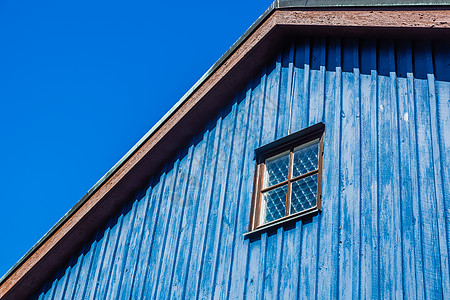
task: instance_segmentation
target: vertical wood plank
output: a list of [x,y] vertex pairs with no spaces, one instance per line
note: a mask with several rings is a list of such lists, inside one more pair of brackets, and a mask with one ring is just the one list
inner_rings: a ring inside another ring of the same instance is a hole
[[244,181],[244,177],[246,173],[245,160],[249,149],[246,148],[248,144],[248,123],[250,108],[250,103],[249,98],[246,94],[239,106],[239,111],[240,121],[238,127],[244,134],[241,141],[237,141],[237,144],[241,144],[244,146],[241,157],[240,166],[240,172],[237,174],[244,174],[240,178],[236,187],[234,195],[230,195],[231,199],[236,199],[236,206],[234,215],[235,219],[234,218],[233,238],[230,246],[231,250],[231,261],[230,261],[226,279],[227,283],[226,290],[223,296],[225,298],[230,298],[230,295],[232,283],[232,273],[234,264],[238,259],[236,256],[236,251],[239,247],[246,246],[242,236],[245,223],[241,221],[247,210],[245,208],[249,206],[249,202],[247,198],[242,198],[242,186]]
[[[450,131],[446,129],[450,127],[450,66],[448,62],[450,61],[450,42],[435,41],[433,49],[436,83],[436,90],[438,135],[440,153],[441,157],[440,161],[441,167],[441,180],[444,184],[442,185],[443,203],[441,206],[445,224],[445,230],[447,242],[447,256],[448,258],[450,247],[450,185],[446,183],[450,182]],[[448,272],[443,274],[443,290],[447,292],[450,279],[447,278],[449,276]]]
[[396,207],[399,198],[398,181],[398,156],[393,149],[397,149],[397,139],[394,135],[397,127],[396,117],[396,102],[395,70],[394,47],[392,41],[386,41],[382,40],[379,45],[378,70],[379,68],[378,84],[379,94],[378,101],[379,105],[378,110],[379,136],[379,179],[380,187],[379,192],[380,230],[379,234],[380,244],[380,297],[385,298],[389,298],[400,297],[402,293],[401,286],[401,274],[402,266],[399,254],[402,248],[397,248],[400,244],[396,231],[399,230],[397,220],[398,209]]
[[[160,210],[164,205],[162,199],[163,193],[168,171],[168,167],[167,164],[161,174],[152,180],[151,184],[152,188],[148,198],[148,207],[146,213],[146,217],[143,225],[143,229],[141,247],[139,250],[139,259],[137,263],[137,267],[133,279],[133,286],[130,298],[143,298],[143,292],[144,294],[146,284],[149,279],[147,278],[148,274],[149,266],[151,262],[152,253],[157,252],[157,247],[154,246],[156,228],[160,221]],[[153,281],[148,284],[152,285]],[[134,280],[135,277],[138,280]]]
[[[275,74],[280,74],[280,82],[279,86],[272,86],[279,90],[277,117],[277,129],[274,136],[271,136],[268,141],[262,141],[263,143],[286,135],[292,132],[296,125],[292,120],[297,120],[297,100],[294,95],[295,85],[294,71],[295,69],[295,43],[292,43],[287,51],[283,51],[279,60],[282,64],[277,64],[277,68],[281,70]],[[282,265],[285,261],[279,259],[283,254],[283,242],[284,228],[279,228],[275,237],[268,239],[267,234],[261,236],[262,241],[261,246],[268,249],[260,249],[260,255],[265,255],[260,259],[266,263],[259,266],[260,270],[260,274],[265,274],[264,279],[263,290],[258,290],[257,297],[263,296],[270,298],[275,298],[279,297],[279,292],[280,286],[289,286],[288,282],[293,282],[291,286],[294,294],[296,293],[295,287],[297,277],[293,276],[288,278],[283,276]],[[271,253],[271,259],[266,259],[266,253]],[[276,264],[266,264],[270,261],[276,261]],[[280,255],[276,257],[272,256],[274,252]],[[272,99],[266,99],[266,102],[271,102]],[[274,239],[276,239],[277,243],[273,243]],[[288,248],[292,251],[292,246]],[[274,117],[269,120],[274,120]]]
[[265,235],[261,237],[265,239],[266,246],[265,259],[266,263],[264,277],[264,287],[263,294],[266,299],[281,299],[280,296],[281,276],[282,276],[281,272],[283,249],[283,229],[279,228],[276,232],[270,234],[269,236]]
[[[290,121],[296,116],[293,116],[293,89],[294,85],[293,81],[294,77],[294,63],[295,45],[293,42],[286,50],[282,52],[281,61],[281,69],[278,106],[277,127],[275,138],[278,139],[291,133],[292,122]],[[272,290],[274,293],[274,298],[277,299],[280,297],[280,288],[282,284],[284,285],[282,274],[282,266],[283,260],[280,258],[283,256],[284,232],[284,228],[282,227],[277,230],[276,237],[277,241],[275,250],[277,254],[275,261],[274,265],[273,263],[274,271],[272,274],[273,278],[273,283]],[[265,240],[264,246],[267,246],[267,241]]]
[[246,284],[246,290],[245,299],[258,299],[259,293],[258,287],[260,287],[259,282],[262,279],[257,276],[260,274],[260,269],[264,267],[259,265],[261,261],[260,255],[265,252],[264,251],[261,246],[267,246],[262,244],[261,238],[251,242],[249,246],[249,252],[247,268],[248,276]]
[[272,233],[271,235],[267,235],[267,232],[261,236],[261,239],[264,239],[265,246],[264,257],[266,263],[264,267],[264,283],[263,290],[261,293],[265,299],[276,299],[277,285],[275,281],[276,276],[275,275],[277,271],[277,259],[276,255],[277,251],[277,235]]
[[[248,107],[244,101],[237,103],[237,112],[235,130],[233,138],[233,147],[230,154],[229,176],[223,216],[221,239],[222,241],[220,252],[217,257],[218,261],[218,265],[215,276],[216,278],[214,288],[214,298],[221,299],[226,299],[228,295],[229,284],[231,269],[233,262],[233,249],[236,238],[237,209],[240,204],[240,188],[242,180],[241,176],[234,176],[237,174],[242,174],[245,155],[244,153],[248,150],[244,147],[246,146],[248,117]],[[248,199],[243,200],[248,202]]]
[[308,88],[310,97],[309,100],[309,113],[307,126],[310,126],[322,121],[323,119],[323,113],[325,90],[325,71],[326,49],[326,38],[313,38],[311,45],[311,59],[310,80]]
[[281,282],[281,267],[283,258],[282,254],[283,254],[284,229],[283,227],[282,227],[277,230],[276,236],[275,234],[276,242],[276,254],[274,262],[275,270],[273,274],[274,277],[273,281],[274,299],[280,299],[280,289],[283,288],[280,284]]
[[[280,98],[281,62],[281,53],[279,53],[276,59],[266,67],[266,72],[267,76],[266,81],[266,87],[264,97],[265,98],[261,99],[264,103],[262,119],[263,118],[261,134],[261,145],[269,143],[275,140],[277,129],[278,105],[278,99]],[[251,153],[254,149],[248,149]]]
[[208,168],[205,169],[205,173],[203,176],[199,207],[201,208],[198,213],[197,220],[194,231],[193,242],[193,249],[199,249],[192,253],[186,285],[185,298],[188,299],[197,299],[198,295],[201,275],[208,224],[209,217],[212,203],[212,192],[214,181],[214,176],[217,167],[218,149],[220,146],[220,142],[222,122],[222,118],[220,115],[216,122],[211,125],[208,142],[205,155],[205,161],[208,162]]
[[[279,114],[278,109],[280,96],[281,91],[282,53],[280,52],[273,64],[269,64],[267,68],[267,82],[264,101],[263,114],[263,120],[260,145],[266,144],[275,140],[277,132],[277,122]],[[267,298],[271,298],[270,293],[266,294],[267,289],[272,287],[272,277],[277,273],[274,269],[276,265],[272,263],[273,256],[269,259],[267,256],[268,253],[272,253],[274,249],[269,242],[270,239],[266,233],[261,235],[261,246],[259,255],[260,259],[259,263],[258,276],[260,279],[257,289],[256,297],[260,299]]]
[[137,270],[137,266],[141,259],[140,254],[141,247],[144,236],[144,226],[148,211],[150,201],[149,198],[152,192],[152,184],[150,184],[145,191],[140,194],[136,201],[136,214],[132,228],[131,236],[129,238],[129,248],[122,277],[120,293],[118,296],[119,299],[126,299],[131,297],[132,290],[135,280],[135,275]]
[[409,109],[411,114],[409,130],[410,138],[410,149],[411,153],[410,164],[411,168],[410,169],[411,183],[413,218],[416,220],[414,228],[415,250],[416,254],[415,258],[416,276],[417,287],[416,292],[418,299],[425,299],[425,288],[424,265],[423,259],[422,236],[422,217],[420,207],[420,195],[419,182],[418,161],[419,157],[417,143],[417,121],[416,114],[417,106],[415,102],[416,94],[415,96],[414,77],[412,73],[407,73],[408,93],[408,97],[414,100],[409,102]]
[[291,132],[295,132],[307,127],[309,113],[304,117],[299,117],[310,111],[309,110],[309,91],[310,65],[309,61],[310,53],[310,42],[309,38],[302,38],[295,43],[294,67],[293,76],[293,98],[291,110],[292,111],[291,122]]
[[120,213],[118,218],[114,220],[113,226],[110,231],[110,236],[106,245],[106,250],[103,257],[99,257],[102,261],[102,265],[96,291],[94,295],[96,299],[102,298],[106,298],[107,292],[110,287],[109,284],[111,278],[115,260],[116,251],[118,247],[119,243],[120,235],[122,227],[125,214],[123,208]]
[[[425,55],[427,58],[428,70],[427,74],[428,90],[430,116],[431,134],[431,139],[432,161],[434,173],[434,181],[437,229],[438,231],[438,242],[439,252],[441,276],[441,280],[443,295],[445,298],[445,291],[450,291],[449,253],[448,250],[446,226],[445,213],[445,208],[442,175],[440,141],[438,113],[438,97],[436,89],[436,82],[435,71],[433,67],[433,54],[431,50],[431,44],[428,42],[425,46]],[[450,98],[450,94],[447,94],[447,98],[439,99],[449,102]],[[446,45],[450,45],[448,41]],[[450,168],[450,166],[445,167]]]
[[361,42],[360,46],[361,76],[360,74],[361,90],[361,166],[364,170],[361,173],[361,264],[361,281],[360,294],[362,298],[370,298],[374,299],[379,298],[378,289],[379,285],[378,280],[379,259],[378,252],[378,191],[377,126],[377,54],[376,40],[366,40]]
[[99,284],[104,255],[107,249],[108,241],[110,237],[110,232],[113,225],[113,218],[111,218],[107,225],[105,231],[100,233],[99,242],[98,242],[94,253],[93,254],[91,265],[89,272],[87,281],[86,286],[83,291],[83,299],[95,299],[95,294],[97,290]]
[[294,45],[289,46],[282,52],[281,61],[280,92],[279,91],[278,109],[277,126],[276,137],[279,138],[283,137],[289,134],[290,128],[291,105],[292,83],[293,73],[294,51]]
[[[266,67],[261,74],[254,82],[254,87],[251,96],[251,100],[253,103],[250,118],[250,125],[249,132],[250,136],[248,141],[251,158],[247,161],[252,167],[248,166],[249,175],[246,179],[249,185],[246,189],[245,194],[245,198],[250,203],[252,190],[253,174],[250,175],[254,168],[254,156],[251,149],[254,149],[261,145],[262,134],[261,129],[265,120],[261,118],[264,114],[264,104],[267,80]],[[258,277],[260,269],[265,267],[259,265],[261,253],[265,252],[261,247],[261,240],[260,240],[249,243],[249,248],[247,253],[248,257],[246,261],[247,272],[246,284],[244,296],[250,299],[255,299],[260,292],[258,289],[260,286],[259,281],[263,279]],[[248,210],[246,224],[248,224],[248,212],[251,210]],[[283,97],[280,94],[279,97]]]
[[[392,203],[392,213],[393,227],[391,228],[392,234],[392,242],[394,247],[392,258],[397,269],[400,268],[400,271],[397,270],[393,275],[395,281],[393,287],[395,298],[404,298],[403,283],[403,265],[402,256],[403,248],[401,236],[402,232],[402,223],[401,192],[400,155],[401,157],[399,134],[398,98],[397,79],[396,70],[394,69],[389,73],[390,81],[390,98],[391,102],[390,107],[391,137],[390,135],[391,147],[396,150],[391,152],[391,156],[393,161],[392,170],[392,179],[393,195],[390,197],[395,200]],[[395,58],[395,50],[396,50],[393,39],[390,43],[390,53],[389,57],[391,66],[394,66],[396,61]]]
[[[172,223],[177,221],[176,217],[178,209],[176,202],[181,199],[178,199],[179,193],[177,189],[183,187],[179,183],[184,183],[186,164],[186,156],[182,157],[183,153],[179,152],[178,156],[173,168],[173,178],[170,182],[166,181],[166,185],[163,196],[164,197],[160,200],[165,202],[164,205],[166,206],[167,214],[164,218],[164,225],[157,234],[161,236],[160,245],[156,261],[155,260],[156,270],[153,276],[151,293],[151,299],[158,299],[161,291],[161,286],[167,284],[167,279],[164,274],[167,270],[167,252],[171,252],[173,249],[168,249],[168,244],[175,238],[172,231],[173,229]],[[148,293],[145,297],[149,295]]]
[[177,177],[180,158],[178,153],[175,163],[168,168],[160,200],[161,204],[158,219],[159,220],[155,227],[154,238],[152,242],[152,249],[149,263],[146,272],[144,286],[141,298],[155,299],[159,283],[159,279],[161,271],[162,259],[164,254],[165,248],[164,248],[167,237],[168,223],[169,225],[173,201],[172,201]]
[[417,293],[418,286],[416,264],[416,256],[419,254],[416,248],[420,248],[420,245],[416,245],[414,228],[415,226],[414,208],[413,181],[411,174],[413,166],[410,162],[415,158],[411,155],[415,152],[411,147],[411,142],[413,133],[410,130],[410,122],[414,122],[414,115],[410,107],[414,100],[412,88],[409,84],[408,77],[412,76],[413,71],[411,45],[410,41],[400,41],[397,45],[397,75],[398,103],[398,111],[399,125],[398,129],[399,135],[399,150],[401,154],[399,158],[400,164],[400,176],[401,182],[400,187],[401,191],[400,198],[402,221],[402,239],[403,281],[403,290],[405,298],[411,299],[424,297],[422,293]]
[[244,154],[242,177],[239,189],[240,198],[237,214],[235,243],[233,251],[233,260],[231,266],[231,271],[229,280],[228,299],[244,299],[246,292],[246,287],[248,264],[249,241],[243,238],[243,234],[247,231],[249,218],[251,193],[252,193],[253,172],[255,163],[252,151],[259,143],[260,131],[257,127],[260,121],[262,114],[262,101],[253,101],[252,89],[252,85],[249,84],[246,91],[245,106],[248,113],[248,124],[246,136],[245,147],[247,150]]
[[[317,266],[319,250],[318,248],[319,228],[319,216],[314,216],[310,219],[306,219],[296,224],[302,226],[301,231],[301,239],[297,241],[301,247],[300,266],[299,277],[300,297],[315,297],[317,290]],[[310,51],[311,55],[310,62],[311,66],[310,70],[309,95],[309,111],[302,112],[298,117],[308,120],[307,126],[311,126],[324,119],[323,118],[325,67],[326,43],[324,38],[314,38],[310,45]],[[293,253],[291,257],[296,257]]]
[[192,244],[197,216],[204,207],[199,207],[200,198],[199,198],[201,186],[203,179],[203,175],[206,171],[207,166],[205,157],[206,149],[210,135],[209,136],[209,131],[206,131],[201,140],[195,147],[192,159],[188,190],[187,192],[184,212],[180,232],[179,252],[177,255],[171,286],[169,289],[171,292],[170,298],[175,299],[183,299],[186,288],[186,284],[188,269],[191,262]]
[[221,129],[220,147],[218,150],[216,171],[214,175],[214,182],[212,190],[211,203],[211,208],[209,216],[206,238],[206,242],[204,250],[203,264],[201,272],[199,291],[199,299],[211,296],[213,289],[217,264],[217,253],[220,246],[221,225],[225,201],[224,196],[226,192],[230,157],[230,150],[232,147],[232,139],[234,130],[236,110],[236,104],[231,107],[223,109],[223,125]]
[[173,277],[174,261],[178,250],[181,221],[186,197],[187,186],[189,185],[189,178],[188,176],[190,172],[192,159],[193,150],[194,146],[191,144],[189,147],[187,152],[180,161],[178,166],[177,177],[175,182],[173,195],[170,200],[172,208],[166,234],[166,240],[164,248],[164,252],[162,258],[160,275],[158,280],[159,284],[156,294],[156,299],[167,299],[170,295],[169,288]]
[[342,111],[341,116],[342,120],[341,167],[341,207],[340,211],[341,219],[340,230],[342,239],[340,245],[340,255],[342,258],[340,261],[340,297],[347,299],[359,297],[360,275],[360,240],[361,236],[360,229],[360,168],[361,163],[360,158],[360,113],[359,109],[360,105],[359,80],[359,65],[358,48],[355,40],[343,40],[343,63],[342,86]]
[[338,276],[338,258],[339,232],[338,228],[339,220],[339,168],[335,167],[336,162],[339,162],[340,152],[340,148],[341,100],[340,93],[341,77],[340,56],[341,50],[340,41],[335,39],[330,39],[328,42],[326,72],[325,121],[326,126],[325,130],[323,164],[322,203],[322,212],[320,213],[321,223],[319,236],[320,250],[318,254],[317,291],[317,299],[333,299],[337,298]]
[[301,251],[299,251],[299,258],[300,264],[298,288],[299,290],[298,295],[298,299],[310,299],[314,298],[317,292],[316,280],[317,268],[317,254],[318,256],[317,242],[316,238],[318,234],[318,216],[313,217],[313,218],[302,221],[302,225],[301,238],[298,239],[298,242],[301,246]]
[[75,256],[75,261],[74,265],[71,269],[71,270],[68,282],[64,296],[67,299],[74,299],[74,295],[76,291],[77,285],[79,278],[83,262],[86,255],[87,247],[87,245],[84,245],[79,256]]
[[98,231],[94,239],[94,242],[89,246],[86,254],[83,260],[81,267],[80,272],[76,286],[76,290],[74,296],[75,299],[83,299],[87,294],[87,288],[92,287],[92,278],[94,277],[95,267],[95,260],[102,246],[102,241],[101,236],[104,234],[100,231]]
[[216,225],[214,246],[213,251],[211,271],[212,277],[210,293],[211,297],[217,297],[225,292],[225,284],[222,276],[218,280],[218,271],[221,275],[225,272],[226,273],[225,269],[229,262],[227,260],[229,256],[227,247],[227,243],[224,244],[230,232],[231,221],[229,220],[231,207],[230,198],[227,197],[229,192],[233,187],[230,185],[230,181],[235,173],[229,173],[232,171],[236,171],[236,169],[232,169],[232,158],[235,157],[234,152],[235,139],[236,135],[237,117],[237,108],[238,104],[235,102],[232,106],[230,114],[227,117],[229,126],[227,126],[229,141],[225,143],[223,148],[224,152],[227,157],[223,166],[223,181],[219,196],[219,203],[217,225]]
[[[108,288],[106,294],[106,299],[117,299],[120,291],[127,256],[129,248],[129,242],[132,230],[132,226],[136,215],[137,203],[136,199],[132,203],[124,206],[125,210],[122,224],[119,235],[115,253],[113,263],[111,270],[111,274],[110,279],[108,283]],[[139,199],[139,192],[137,196]]]
[[424,265],[425,297],[435,299],[441,299],[443,295],[442,286],[441,268],[439,250],[439,242],[437,218],[436,194],[433,175],[434,171],[431,134],[431,119],[428,80],[427,82],[427,74],[431,73],[431,65],[426,56],[428,44],[421,42],[416,42],[414,49],[414,79],[416,111],[417,153],[419,157],[418,161],[420,201],[420,207],[422,227],[422,251]]

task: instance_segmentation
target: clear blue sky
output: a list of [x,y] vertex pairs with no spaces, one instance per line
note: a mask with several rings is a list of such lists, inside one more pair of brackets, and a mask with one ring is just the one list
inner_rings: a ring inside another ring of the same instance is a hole
[[182,96],[270,5],[273,0],[222,1],[221,3],[212,1],[61,1],[51,0],[33,1],[1,0],[0,5],[0,194],[0,277],[10,268],[84,195]]

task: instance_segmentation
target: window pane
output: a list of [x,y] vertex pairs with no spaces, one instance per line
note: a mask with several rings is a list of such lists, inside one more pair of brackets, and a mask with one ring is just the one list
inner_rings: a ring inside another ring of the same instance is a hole
[[289,151],[284,153],[283,153],[270,158],[265,161],[265,165],[264,180],[263,188],[269,187],[284,181],[288,179],[289,161]]
[[287,186],[285,185],[266,192],[265,191],[262,195],[261,220],[261,224],[267,223],[283,217],[285,216],[286,198],[287,190]]
[[304,145],[295,149],[294,150],[293,176],[294,178],[301,175],[314,170],[318,169],[318,150],[319,146],[318,139],[312,142]]
[[301,179],[292,183],[291,203],[290,213],[293,214],[315,206],[317,199],[317,174]]

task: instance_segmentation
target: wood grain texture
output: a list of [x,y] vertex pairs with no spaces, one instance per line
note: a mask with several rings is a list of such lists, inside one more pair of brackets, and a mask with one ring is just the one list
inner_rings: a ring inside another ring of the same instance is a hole
[[243,153],[244,157],[242,171],[241,182],[239,188],[239,194],[237,203],[241,204],[237,208],[236,232],[234,237],[233,250],[233,255],[230,264],[231,271],[228,280],[228,292],[227,294],[229,298],[240,299],[244,298],[246,286],[246,282],[248,257],[249,241],[242,242],[242,234],[247,231],[248,226],[247,222],[250,209],[250,203],[245,200],[252,196],[252,190],[251,185],[253,181],[251,177],[254,169],[252,153],[248,150],[255,146],[256,139],[254,134],[258,134],[258,130],[252,130],[258,123],[253,122],[258,120],[257,116],[255,117],[252,112],[259,112],[258,107],[259,102],[255,101],[256,107],[252,104],[252,83],[249,83],[245,91],[245,97],[243,101],[244,108],[247,112],[247,119],[245,147],[246,151]]
[[320,25],[334,26],[359,27],[394,27],[417,28],[450,28],[450,16],[447,9],[437,10],[415,10],[398,8],[394,9],[381,9],[368,8],[364,9],[354,9],[346,11],[339,9],[329,9],[294,11],[286,10],[277,11],[275,15],[277,24],[292,24],[309,26]]
[[361,50],[360,51],[361,71],[360,75],[361,89],[361,184],[361,247],[362,251],[361,260],[361,274],[371,274],[371,276],[361,276],[361,289],[360,293],[362,297],[373,298],[379,298],[379,288],[378,279],[379,275],[378,228],[378,153],[377,146],[378,140],[377,109],[378,105],[377,88],[377,78],[378,80],[377,65],[376,41],[371,40],[360,43]]
[[[450,57],[450,41],[445,45],[433,44],[433,52],[435,59],[435,78],[436,106],[435,108],[437,120],[437,139],[439,142],[439,146],[434,148],[440,152],[441,161],[435,160],[435,164],[440,164],[441,174],[435,172],[436,182],[442,182],[442,191],[441,200],[439,209],[442,209],[440,217],[440,237],[441,235],[440,245],[441,251],[447,250],[447,255],[443,254],[441,264],[447,262],[450,249],[450,186],[446,183],[450,182],[450,152],[450,131],[445,129],[450,127],[450,103],[449,99],[450,91],[450,66],[448,63],[448,57]],[[448,273],[444,275],[444,290],[447,290],[447,278],[450,274]],[[446,238],[447,243],[446,247],[442,240]],[[442,177],[439,179],[439,174]]]
[[338,286],[338,262],[339,232],[339,201],[340,185],[335,183],[339,181],[339,168],[333,167],[335,163],[340,160],[340,137],[341,133],[340,129],[341,119],[341,99],[339,86],[341,81],[341,69],[340,62],[341,53],[340,40],[327,40],[328,57],[326,65],[327,69],[326,74],[325,110],[324,123],[328,124],[325,130],[325,147],[323,166],[323,178],[329,178],[323,181],[322,192],[322,205],[324,208],[321,214],[319,238],[317,281],[317,299],[330,299],[337,298]]
[[177,247],[178,252],[176,258],[169,289],[171,292],[170,297],[173,299],[180,299],[184,298],[184,285],[185,287],[187,277],[189,264],[193,249],[192,241],[194,236],[191,230],[187,230],[191,224],[196,224],[199,211],[203,209],[203,207],[199,207],[200,186],[207,168],[205,153],[209,137],[209,133],[207,130],[198,145],[194,150],[189,177],[189,183],[185,198],[186,198],[184,205],[185,206],[180,231],[179,245],[183,245],[181,247]]

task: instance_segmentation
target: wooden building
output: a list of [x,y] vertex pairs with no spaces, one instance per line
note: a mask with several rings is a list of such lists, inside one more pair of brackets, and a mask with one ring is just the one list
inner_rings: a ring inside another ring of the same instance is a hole
[[175,299],[352,299],[365,298],[450,299],[450,2],[401,0],[395,1],[313,1],[281,0],[275,2],[173,108],[69,212],[0,282],[0,299]]

